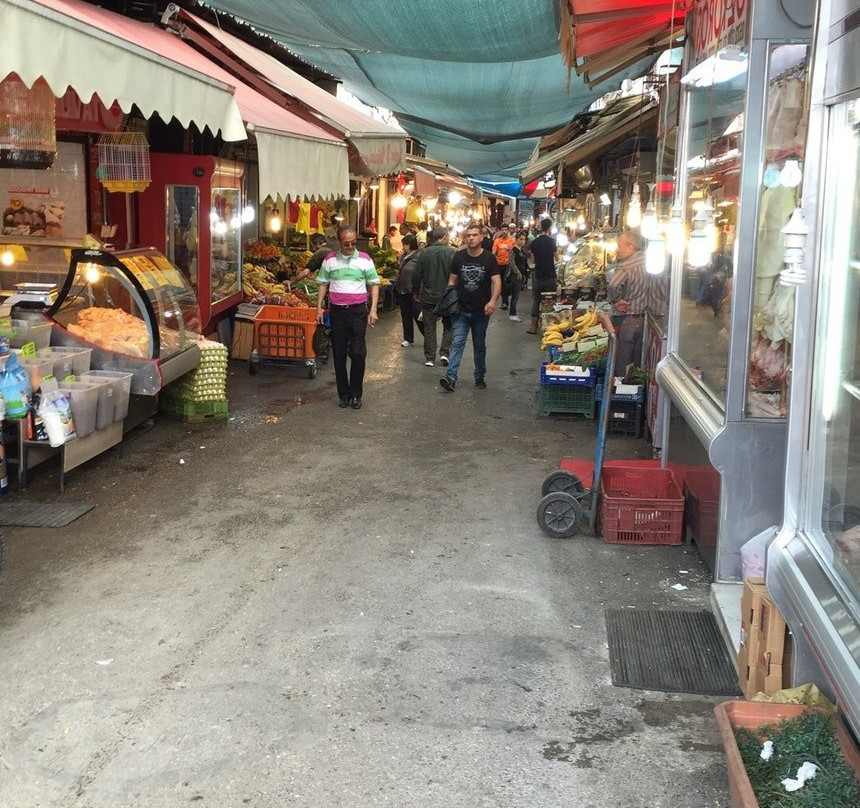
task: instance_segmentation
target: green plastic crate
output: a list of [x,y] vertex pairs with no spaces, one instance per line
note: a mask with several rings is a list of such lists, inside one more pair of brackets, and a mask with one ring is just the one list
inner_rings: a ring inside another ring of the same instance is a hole
[[160,396],[160,411],[164,414],[181,420],[185,422],[197,422],[211,420],[226,420],[229,415],[229,405],[227,400],[195,402],[189,402],[168,397]]
[[566,413],[583,415],[587,419],[594,419],[594,388],[588,386],[566,385],[541,385],[539,389],[539,415],[544,416],[554,413]]

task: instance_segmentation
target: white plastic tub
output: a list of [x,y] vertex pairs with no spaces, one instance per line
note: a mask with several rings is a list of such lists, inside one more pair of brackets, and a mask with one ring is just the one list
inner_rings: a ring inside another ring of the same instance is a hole
[[92,370],[81,374],[81,380],[92,380],[109,384],[110,390],[107,394],[113,403],[113,421],[119,421],[124,419],[128,413],[132,378],[132,374],[119,371],[97,370]]
[[85,381],[79,382],[60,382],[58,388],[70,398],[72,414],[78,438],[82,438],[94,431],[96,427],[96,420],[99,396],[99,386]]

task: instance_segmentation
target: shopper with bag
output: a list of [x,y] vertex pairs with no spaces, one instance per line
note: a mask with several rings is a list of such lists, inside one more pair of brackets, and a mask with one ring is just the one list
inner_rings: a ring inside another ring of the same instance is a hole
[[415,235],[409,233],[403,237],[403,251],[399,260],[399,268],[395,283],[395,291],[398,296],[403,332],[403,340],[400,344],[404,347],[411,347],[414,342],[414,330],[416,323],[420,333],[424,333],[423,318],[419,304],[415,299],[412,291],[413,287],[413,278],[419,255],[418,241]]
[[449,230],[444,227],[436,227],[430,233],[429,238],[430,244],[419,252],[413,279],[413,291],[420,302],[424,326],[424,344],[425,366],[434,368],[437,354],[437,318],[442,320],[442,337],[439,349],[440,361],[443,366],[448,364],[452,339],[451,321],[450,317],[438,318],[434,311],[436,304],[440,301],[448,283],[453,259],[456,251],[449,244]]

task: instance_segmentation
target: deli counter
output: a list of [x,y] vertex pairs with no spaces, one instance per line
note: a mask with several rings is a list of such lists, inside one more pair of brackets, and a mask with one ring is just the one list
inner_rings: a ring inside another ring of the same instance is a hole
[[199,362],[198,341],[202,338],[199,306],[194,292],[183,275],[163,254],[152,247],[112,252],[96,249],[72,249],[68,273],[55,301],[45,314],[54,320],[52,344],[69,347],[82,345],[93,349],[92,366],[104,370],[122,370],[133,374],[131,391],[133,395],[156,396],[163,386],[195,368]]

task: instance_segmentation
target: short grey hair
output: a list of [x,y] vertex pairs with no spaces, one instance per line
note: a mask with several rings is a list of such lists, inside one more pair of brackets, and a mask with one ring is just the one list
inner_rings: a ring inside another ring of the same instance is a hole
[[439,226],[432,229],[429,234],[429,238],[434,242],[438,241],[444,238],[449,235],[449,230],[445,227]]
[[646,240],[639,230],[628,229],[622,232],[621,236],[625,237],[636,251],[644,251],[647,244]]

